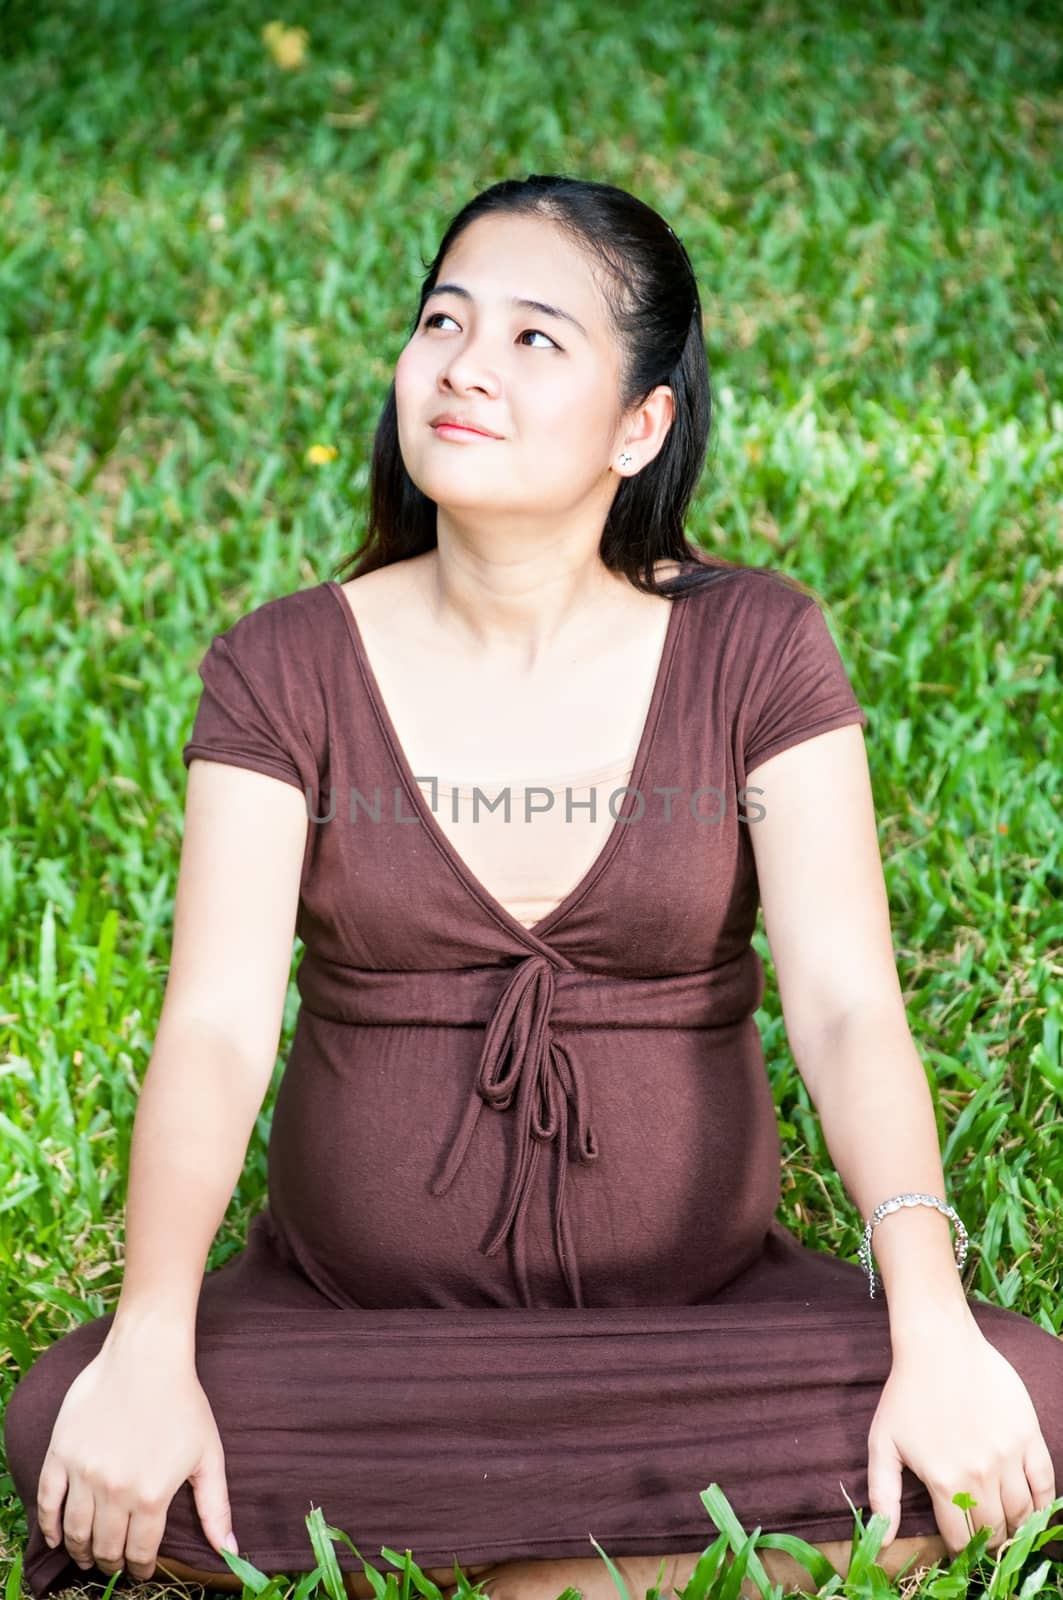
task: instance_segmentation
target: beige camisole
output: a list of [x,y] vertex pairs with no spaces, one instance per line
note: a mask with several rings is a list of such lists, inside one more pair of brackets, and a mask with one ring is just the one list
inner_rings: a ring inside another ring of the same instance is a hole
[[542,919],[580,883],[601,852],[625,801],[624,786],[629,782],[637,751],[601,767],[551,778],[487,782],[435,781],[419,780],[419,787],[441,828],[480,885],[517,920],[529,928]]

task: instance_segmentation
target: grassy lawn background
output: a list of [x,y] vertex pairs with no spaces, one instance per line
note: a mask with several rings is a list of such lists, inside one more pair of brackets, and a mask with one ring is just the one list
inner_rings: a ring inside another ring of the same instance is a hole
[[[1059,331],[1063,33],[1046,5],[630,4],[618,10],[597,0],[380,8],[323,4],[281,17],[309,33],[301,65],[280,66],[260,34],[277,11],[250,3],[7,5],[0,69],[0,555],[5,813],[0,849],[0,1350],[0,1406],[39,1350],[118,1299],[129,1134],[165,985],[186,773],[180,759],[200,687],[195,668],[211,637],[261,601],[321,581],[361,539],[372,434],[425,267],[453,210],[498,178],[554,170],[620,184],[658,207],[684,240],[699,275],[717,410],[713,445],[688,530],[712,551],[797,573],[821,593],[869,725],[866,733],[902,985],[916,1042],[931,1075],[950,1199],[970,1230],[969,1290],[1063,1333],[1063,863],[1063,747],[1059,638],[1063,417]],[[809,1245],[855,1259],[860,1230],[787,1047],[765,938],[757,933],[769,980],[760,1020],[785,1148],[783,1220]],[[242,1248],[248,1220],[263,1204],[269,1119],[296,1015],[293,985],[273,1084],[208,1269]],[[0,1470],[0,1555],[10,1566],[26,1530],[10,1478]],[[311,444],[336,447],[327,465],[307,462]]]

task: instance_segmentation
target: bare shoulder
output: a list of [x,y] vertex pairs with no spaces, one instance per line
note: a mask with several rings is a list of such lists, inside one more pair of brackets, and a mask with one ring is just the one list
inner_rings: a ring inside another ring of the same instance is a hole
[[393,608],[401,605],[410,598],[413,585],[419,576],[419,569],[430,556],[431,551],[420,555],[406,558],[345,581],[340,586],[357,620],[371,622],[382,614],[396,615]]
[[656,582],[666,581],[679,573],[682,569],[683,564],[675,560],[664,559],[654,562],[654,578]]

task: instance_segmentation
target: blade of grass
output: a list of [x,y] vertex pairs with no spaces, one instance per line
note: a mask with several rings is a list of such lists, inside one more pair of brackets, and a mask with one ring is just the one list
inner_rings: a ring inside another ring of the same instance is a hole
[[728,1535],[723,1533],[702,1553],[689,1580],[681,1592],[682,1600],[704,1600],[714,1582],[723,1564],[729,1545]]
[[594,1536],[590,1535],[591,1541],[605,1562],[614,1583],[624,1600],[632,1600],[622,1577],[614,1563],[598,1543]]
[[[714,1482],[701,1492],[700,1498],[717,1527],[727,1534],[731,1547],[736,1551],[743,1546],[745,1535],[740,1523],[720,1486]],[[755,1552],[750,1551],[748,1559],[751,1577],[763,1595],[767,1595],[771,1587],[768,1575]]]

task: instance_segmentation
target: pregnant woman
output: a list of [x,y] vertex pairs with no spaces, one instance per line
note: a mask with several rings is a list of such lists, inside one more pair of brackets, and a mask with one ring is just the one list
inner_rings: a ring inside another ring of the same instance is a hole
[[[857,1509],[888,1514],[887,1571],[962,1549],[970,1530],[952,1495],[968,1490],[995,1549],[1063,1482],[1063,1344],[1027,1318],[964,1294],[965,1227],[947,1200],[930,1093],[898,986],[859,707],[817,597],[788,576],[703,556],[682,528],[704,461],[712,411],[698,290],[686,251],[656,211],[606,184],[535,176],[492,186],[457,214],[432,264],[376,435],[368,538],[346,574],[260,603],[208,644],[193,734],[170,974],[134,1129],[123,1287],[115,1312],[78,1327],[39,1355],[7,1406],[3,1442],[30,1529],[24,1569],[36,1597],[88,1573],[171,1574],[239,1590],[220,1552],[228,1535],[267,1574],[312,1568],[305,1518],[315,1505],[376,1564],[382,1544],[405,1550],[453,1594],[455,1560],[497,1600],[552,1600],[570,1581],[596,1600],[616,1593],[592,1534],[640,1597],[665,1559],[664,1586],[682,1586],[715,1533],[699,1494],[715,1480],[746,1527],[798,1533],[844,1567]],[[765,974],[751,941],[761,903],[791,1047],[870,1247],[861,1264],[803,1245],[780,1221],[780,1137],[757,1024]],[[203,1271],[274,1071],[294,934],[303,942],[297,1025],[272,1117],[266,1202],[237,1258]],[[336,1549],[351,1594],[373,1592],[351,1549]],[[771,1576],[807,1585],[805,1570],[768,1551]]]

